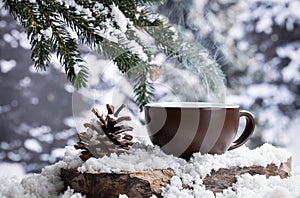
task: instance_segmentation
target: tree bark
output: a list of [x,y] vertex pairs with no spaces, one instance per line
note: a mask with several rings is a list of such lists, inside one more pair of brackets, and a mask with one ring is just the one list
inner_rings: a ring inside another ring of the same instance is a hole
[[81,173],[74,169],[62,169],[61,174],[65,187],[69,186],[77,192],[84,194],[88,198],[104,198],[117,197],[121,194],[125,194],[129,197],[137,198],[140,197],[149,197],[153,194],[160,197],[161,192],[160,188],[166,185],[170,181],[171,177],[175,175],[174,171],[170,169],[147,171],[133,172],[107,173],[101,173],[97,172],[93,173]]
[[[69,186],[77,192],[84,194],[88,198],[104,198],[117,197],[121,194],[126,194],[129,198],[150,197],[155,194],[157,197],[161,197],[161,192],[160,188],[167,185],[171,178],[175,174],[174,170],[170,169],[148,171],[132,172],[109,173],[93,172],[81,173],[74,169],[62,169],[61,174],[62,179],[64,182],[65,189]],[[214,193],[221,192],[236,182],[236,177],[246,173],[253,175],[257,174],[269,176],[280,176],[281,178],[285,178],[289,176],[291,171],[291,157],[287,162],[283,163],[278,167],[274,164],[270,164],[265,167],[261,166],[239,167],[234,167],[222,168],[216,171],[212,171],[210,175],[206,176],[203,180],[203,184],[205,185],[206,189],[211,191]]]
[[265,167],[261,166],[239,167],[222,168],[217,171],[212,171],[210,175],[205,177],[203,180],[203,183],[207,189],[215,193],[221,192],[225,189],[232,186],[232,184],[236,182],[237,178],[236,177],[246,173],[248,173],[251,175],[259,174],[261,175],[265,175],[267,178],[271,176],[280,176],[281,179],[285,178],[289,176],[290,176],[291,170],[291,158],[290,158],[286,161],[288,162],[283,163],[278,167],[274,164],[269,164]]

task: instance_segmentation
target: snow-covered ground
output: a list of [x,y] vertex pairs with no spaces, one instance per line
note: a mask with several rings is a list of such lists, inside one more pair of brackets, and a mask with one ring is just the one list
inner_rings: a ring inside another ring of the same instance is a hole
[[18,178],[20,179],[24,177],[26,173],[23,166],[21,164],[17,163],[11,163],[4,162],[0,163],[0,177],[13,177]]
[[[63,156],[63,145],[73,145],[76,140],[76,132],[74,128],[78,120],[86,121],[90,116],[90,106],[86,106],[85,102],[73,105],[74,121],[70,112],[66,116],[63,112],[70,110],[70,96],[74,92],[74,88],[64,81],[57,81],[58,74],[52,71],[38,72],[33,67],[32,62],[25,61],[24,56],[30,59],[29,51],[31,46],[26,38],[26,34],[8,17],[8,12],[3,9],[3,3],[0,1],[0,33],[0,72],[1,92],[0,111],[2,135],[0,141],[0,160],[9,161],[14,163],[0,162],[0,177],[16,175],[18,180],[27,171],[35,171],[40,170],[44,163],[53,163]],[[278,86],[265,81],[255,84],[248,75],[243,76],[244,81],[238,82],[246,84],[244,91],[234,96],[228,96],[227,100],[242,105],[259,116],[258,122],[262,127],[266,121],[269,128],[261,131],[264,141],[284,145],[293,155],[293,166],[300,166],[300,139],[298,134],[300,114],[294,113],[291,118],[281,112],[296,112],[293,107],[281,108],[279,104],[297,103],[299,94],[295,92],[290,92],[288,85],[298,89],[299,79],[299,41],[274,48],[276,56],[272,63],[279,60],[275,58],[288,58],[292,61],[281,71],[269,65],[263,67],[253,60],[259,57],[252,57],[247,61],[251,75],[264,70],[262,78],[269,81],[282,75],[285,84]],[[91,54],[86,57],[87,64],[94,66],[100,64],[105,65],[105,68],[93,67],[90,71],[95,74],[90,76],[89,83],[100,89],[82,90],[78,98],[83,95],[97,105],[114,102],[118,105],[132,94],[132,88],[126,80],[122,79],[116,68],[111,62],[99,58]],[[224,31],[223,26],[230,34],[226,37],[227,41],[238,39],[239,55],[248,53],[249,42],[242,38],[245,34],[243,24],[253,19],[252,10],[245,10],[241,12],[240,8],[248,8],[255,9],[254,5],[258,0],[241,1],[219,0],[225,4],[235,2],[242,5],[238,10],[234,26],[227,26],[224,16],[221,21],[209,13],[206,18],[202,17],[201,7],[206,8],[204,0],[202,1],[193,1],[196,5],[189,14],[190,19],[197,28],[197,23],[208,32],[208,26],[201,26],[206,19],[214,21],[216,26],[214,30],[217,40]],[[269,0],[270,6],[262,6],[255,11],[255,16],[260,23],[254,24],[254,32],[261,33],[270,31],[272,24],[271,18],[276,16],[276,21],[273,25],[281,24],[288,27],[290,32],[296,27],[292,23],[299,23],[300,16],[297,10],[300,6],[299,2],[286,0],[281,1],[275,0]],[[163,100],[174,99],[173,88],[174,83],[170,79],[167,84],[163,82],[158,85],[157,95]],[[181,74],[184,79],[180,81],[183,93],[188,92],[198,86],[195,80],[195,85],[191,85],[192,75],[186,71],[179,71],[175,75]],[[142,131],[139,121],[143,115],[139,113],[134,105],[130,105],[130,113],[134,114],[136,121],[135,131]],[[253,104],[259,97],[263,102],[263,107],[259,108]],[[52,60],[54,68],[59,71],[62,69],[59,65],[57,60]],[[187,80],[191,87],[182,86],[183,80]],[[55,80],[61,87],[51,87]],[[51,116],[47,117],[40,116],[41,111]],[[42,82],[46,82],[44,87],[39,87]],[[65,91],[68,95],[57,95]],[[218,9],[218,4],[214,4],[214,9]],[[82,129],[81,123],[76,129]],[[276,40],[276,35],[269,36]],[[63,113],[61,116],[53,113]],[[44,123],[52,120],[54,123]],[[193,99],[199,95],[192,95]],[[100,80],[105,82],[100,85]],[[249,179],[244,181],[253,182]],[[267,10],[271,8],[271,13]],[[284,20],[288,24],[283,24]],[[228,52],[235,49],[231,48]]]
[[[63,193],[63,183],[60,176],[60,168],[76,168],[81,172],[87,172],[97,170],[101,170],[101,172],[117,172],[121,170],[133,171],[171,168],[175,170],[175,175],[171,179],[170,184],[162,188],[162,196],[167,197],[215,197],[212,191],[206,190],[202,183],[202,179],[212,171],[232,166],[245,166],[258,165],[265,166],[271,162],[278,166],[282,162],[286,162],[291,155],[286,149],[277,148],[269,144],[265,144],[257,149],[251,150],[245,146],[228,152],[222,155],[215,155],[195,153],[190,161],[186,162],[185,160],[169,155],[164,154],[158,147],[148,146],[141,144],[135,144],[129,151],[118,156],[113,154],[109,157],[106,156],[98,159],[92,158],[83,163],[79,157],[80,153],[72,147],[66,147],[64,159],[53,165],[45,167],[41,173],[27,176],[20,180],[14,177],[0,177],[0,197],[60,197],[65,198],[69,197],[78,198],[82,196],[78,193],[74,193],[73,189],[68,189]],[[215,195],[219,198],[224,197],[239,197],[243,198],[262,197],[280,197],[295,198],[300,196],[300,167],[296,167],[291,176],[283,180],[278,176],[274,176],[267,179],[264,175],[259,175],[252,176],[248,173],[242,175],[237,178],[237,182],[231,187]],[[182,188],[183,184],[191,188]],[[120,197],[126,197],[126,195],[120,195]]]

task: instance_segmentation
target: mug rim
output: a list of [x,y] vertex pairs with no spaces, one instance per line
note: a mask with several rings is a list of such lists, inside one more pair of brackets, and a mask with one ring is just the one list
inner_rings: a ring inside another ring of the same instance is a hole
[[152,102],[154,103],[149,103],[145,105],[145,107],[149,107],[162,108],[160,107],[167,108],[237,108],[241,107],[239,105],[224,103],[220,103],[202,102]]

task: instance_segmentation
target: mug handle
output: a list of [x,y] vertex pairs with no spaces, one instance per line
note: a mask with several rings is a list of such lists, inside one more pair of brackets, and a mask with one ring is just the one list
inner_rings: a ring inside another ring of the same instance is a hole
[[246,120],[246,125],[244,130],[239,138],[232,143],[235,143],[231,146],[230,146],[228,150],[232,150],[237,148],[246,143],[247,141],[253,133],[254,132],[255,124],[255,120],[253,114],[245,110],[241,110],[240,113],[240,118],[244,116],[245,116]]

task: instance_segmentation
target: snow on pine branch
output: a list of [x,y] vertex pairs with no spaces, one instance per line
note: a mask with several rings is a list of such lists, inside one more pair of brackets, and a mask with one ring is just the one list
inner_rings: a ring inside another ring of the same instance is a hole
[[[280,46],[276,48],[276,52],[278,56],[279,57],[283,59],[286,58],[290,59],[290,61],[287,66],[282,69],[282,74],[283,80],[287,83],[289,83],[290,82],[299,84],[300,82],[300,61],[299,57],[300,51],[300,42],[293,42],[284,46]],[[300,21],[300,16],[299,19]]]
[[[148,46],[143,42],[143,38],[138,37],[137,33],[143,28],[143,24],[151,24],[147,20],[149,14],[142,9],[137,9],[139,3],[130,1],[126,5],[121,2],[116,2],[104,1],[101,3],[93,1],[78,1],[70,0],[64,1],[60,0],[30,1],[4,1],[5,6],[15,18],[21,22],[27,33],[32,47],[32,59],[35,63],[35,69],[46,70],[51,61],[52,56],[57,56],[64,68],[68,78],[77,89],[88,85],[88,68],[82,65],[84,61],[79,50],[79,45],[84,44],[91,48],[90,49],[101,53],[110,59],[114,61],[119,69],[130,77],[131,76],[126,72],[135,70],[137,75],[143,78],[148,77],[150,70],[150,61],[151,53]],[[151,84],[147,79],[139,83],[143,89],[136,89],[135,93],[139,99],[137,102],[140,108],[150,101],[151,91]],[[136,18],[137,14],[141,17]]]
[[248,4],[247,3],[243,4],[245,7],[246,13],[245,11],[237,17],[242,21],[247,22],[254,20],[258,20],[255,27],[255,31],[258,33],[263,32],[267,34],[272,34],[272,27],[276,25],[284,26],[290,31],[294,29],[294,24],[299,23],[300,21],[300,12],[299,14],[300,6],[300,1],[280,0],[282,1],[274,0],[263,1],[261,0],[250,0]]

